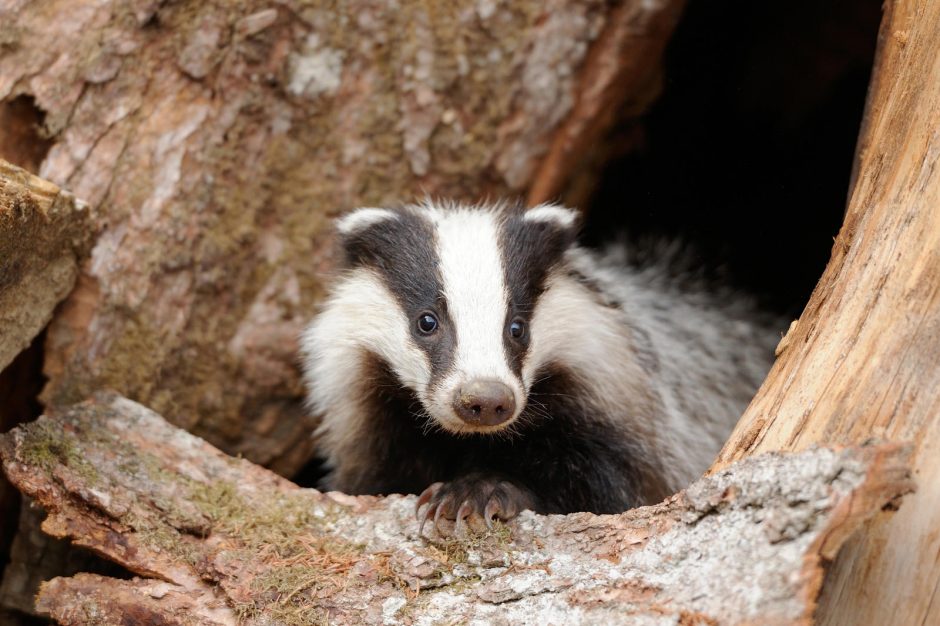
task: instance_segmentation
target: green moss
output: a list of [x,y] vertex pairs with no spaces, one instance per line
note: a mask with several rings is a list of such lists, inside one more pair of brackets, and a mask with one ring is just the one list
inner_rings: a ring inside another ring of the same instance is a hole
[[467,536],[461,538],[451,537],[441,541],[428,541],[438,551],[442,561],[450,565],[463,564],[468,562],[470,552],[482,550],[496,550],[507,551],[512,541],[512,532],[510,527],[496,520],[492,528],[481,531],[468,530]]
[[228,530],[232,529],[238,521],[246,517],[247,506],[239,495],[235,486],[226,482],[221,481],[208,484],[195,482],[189,486],[189,498],[207,517],[217,528]]
[[52,422],[43,419],[26,426],[25,437],[19,448],[19,458],[26,464],[43,469],[48,472],[58,465],[64,465],[77,474],[87,485],[93,485],[99,481],[99,474],[93,465],[86,460],[75,445],[73,436],[58,428]]
[[[334,513],[324,501],[314,503],[307,492],[286,492],[254,493],[249,502],[234,484],[221,481],[207,484],[193,482],[188,485],[190,500],[211,522],[212,532],[230,536],[232,540],[231,558],[236,562],[252,562],[257,564],[258,574],[250,583],[252,601],[233,607],[242,619],[261,615],[288,626],[329,622],[329,614],[312,598],[324,590],[338,590],[347,583],[347,569],[361,558],[364,547],[324,534],[324,526]],[[314,515],[314,509],[320,510],[327,507],[325,516]]]
[[160,551],[177,559],[193,567],[198,565],[203,554],[199,546],[193,542],[191,538],[186,536],[168,524],[152,522],[128,517],[123,520],[129,527],[133,528],[140,541],[145,545],[157,547]]

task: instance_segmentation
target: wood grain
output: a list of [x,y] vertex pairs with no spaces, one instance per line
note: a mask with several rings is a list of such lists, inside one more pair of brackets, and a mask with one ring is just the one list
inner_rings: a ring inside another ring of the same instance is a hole
[[915,477],[921,489],[895,515],[880,517],[848,543],[831,570],[817,616],[821,624],[940,624],[940,453],[940,163],[940,3],[901,0],[887,3],[845,222],[834,243],[831,260],[796,326],[790,330],[780,357],[720,455],[714,468],[721,468],[738,459],[770,450],[802,450],[816,444],[851,444],[881,438],[915,443]]

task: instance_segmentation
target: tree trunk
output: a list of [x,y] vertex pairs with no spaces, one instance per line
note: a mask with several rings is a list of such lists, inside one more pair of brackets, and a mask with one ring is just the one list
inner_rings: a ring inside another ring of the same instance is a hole
[[767,455],[741,462],[698,482],[663,503],[614,515],[541,516],[526,512],[510,524],[445,540],[428,527],[429,541],[419,535],[414,496],[356,497],[305,490],[247,461],[228,457],[203,441],[171,425],[150,410],[114,394],[99,394],[96,399],[25,425],[0,438],[0,456],[9,479],[49,511],[42,529],[110,558],[141,576],[128,581],[85,573],[43,584],[37,606],[63,624],[258,624],[372,623],[619,624],[808,624],[822,578],[822,566],[859,525],[912,489],[904,448],[894,445],[815,450],[796,455]]
[[779,359],[720,455],[714,470],[751,455],[772,450],[802,450],[817,444],[856,444],[874,437],[913,442],[915,476],[922,487],[897,514],[879,516],[850,542],[830,571],[819,613],[820,624],[940,624],[940,490],[940,299],[940,3],[902,0],[887,4],[845,223],[835,241],[830,262],[800,319],[781,342]]
[[[45,354],[46,404],[75,403],[99,388],[112,388],[143,402],[219,446],[290,475],[311,457],[313,418],[302,409],[295,340],[323,292],[321,278],[332,264],[328,218],[358,205],[401,203],[426,193],[468,199],[525,194],[559,128],[573,115],[597,137],[626,93],[612,84],[645,85],[659,72],[659,55],[678,17],[682,0],[569,1],[388,3],[359,0],[324,7],[282,0],[229,3],[152,0],[0,0],[0,114],[44,120],[42,134],[52,141],[39,173],[99,208],[101,235],[76,289],[49,328]],[[16,149],[36,138],[14,132],[0,151],[36,161],[39,156]],[[540,176],[556,189],[569,173],[562,170]],[[567,152],[569,158],[590,149],[590,142]]]

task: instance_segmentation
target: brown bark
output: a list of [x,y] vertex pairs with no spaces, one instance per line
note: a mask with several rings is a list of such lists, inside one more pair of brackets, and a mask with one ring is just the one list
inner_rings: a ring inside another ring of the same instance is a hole
[[940,310],[940,60],[940,4],[901,0],[887,4],[845,223],[833,245],[832,258],[801,317],[781,343],[779,359],[725,447],[715,467],[721,469],[742,458],[772,450],[796,451],[816,445],[854,444],[878,437],[914,443],[914,473],[923,488],[895,515],[879,516],[849,543],[829,574],[818,617],[823,624],[940,624],[940,501],[936,487],[940,482]]
[[79,264],[90,249],[94,238],[91,212],[88,206],[54,185],[0,159],[0,371],[8,366],[17,354],[26,348],[51,319],[55,307],[71,291],[79,271]]
[[[525,194],[558,128],[571,114],[583,81],[648,50],[652,39],[666,41],[669,29],[644,30],[646,24],[673,23],[681,0],[607,2],[574,0],[390,4],[365,0],[320,6],[315,3],[252,0],[236,3],[145,0],[0,2],[0,104],[34,102],[52,144],[39,173],[100,208],[101,236],[76,288],[48,331],[45,370],[50,380],[42,398],[51,404],[79,401],[98,388],[112,388],[143,402],[218,445],[289,475],[310,457],[312,420],[301,408],[295,339],[322,293],[321,278],[332,262],[327,218],[356,205],[398,203],[426,193],[468,198]],[[620,92],[574,114],[580,125],[617,107]],[[636,71],[651,73],[659,60],[645,53],[646,63]],[[622,41],[618,48],[591,49],[613,38]]]
[[697,483],[663,503],[615,515],[538,516],[527,512],[509,525],[455,539],[420,539],[414,515],[415,497],[353,497],[301,489],[248,461],[231,458],[139,405],[114,394],[99,394],[95,400],[52,414],[0,438],[0,454],[8,478],[49,512],[42,529],[119,562],[140,577],[128,581],[86,574],[47,582],[38,596],[38,606],[63,624],[112,624],[139,623],[191,624],[432,623],[478,620],[494,623],[710,624],[715,623],[807,624],[822,577],[822,562],[833,557],[846,537],[862,523],[912,489],[904,448],[894,445],[812,450],[799,455],[765,455],[735,465]]
[[[91,210],[67,192],[0,159],[0,432],[4,432],[23,419],[36,417],[33,397],[41,384],[38,378],[41,354],[36,348],[20,353],[33,343],[51,318],[56,307],[72,289],[79,271],[79,264],[90,251],[94,237]],[[0,563],[5,561],[17,520],[18,493],[0,476]],[[0,110],[0,123],[10,120]],[[20,132],[20,127],[13,127],[12,131]],[[0,599],[0,607],[7,605]]]

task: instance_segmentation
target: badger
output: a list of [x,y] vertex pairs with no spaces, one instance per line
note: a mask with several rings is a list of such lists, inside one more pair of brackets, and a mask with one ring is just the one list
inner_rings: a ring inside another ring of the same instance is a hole
[[429,201],[395,208],[360,208],[336,221],[342,269],[321,309],[300,338],[309,407],[323,417],[318,433],[329,471],[322,486],[353,494],[420,494],[416,512],[423,528],[428,519],[443,534],[464,524],[509,520],[526,508],[539,513],[612,513],[659,501],[682,488],[706,469],[769,368],[776,338],[773,318],[760,312],[750,301],[727,290],[710,290],[663,260],[629,264],[621,251],[592,252],[576,243],[580,215],[554,203],[527,208],[506,203],[477,205]]

